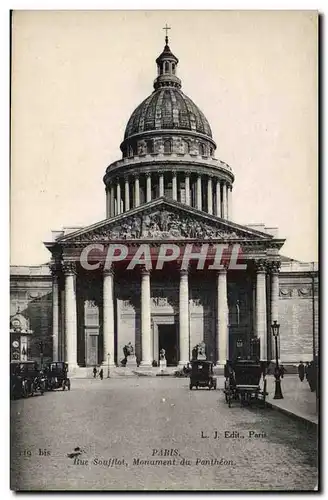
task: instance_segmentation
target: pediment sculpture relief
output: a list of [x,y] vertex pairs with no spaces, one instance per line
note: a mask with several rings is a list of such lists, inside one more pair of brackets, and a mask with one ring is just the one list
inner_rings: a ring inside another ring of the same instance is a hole
[[240,232],[232,231],[215,227],[197,217],[190,215],[170,212],[166,209],[155,212],[142,214],[127,218],[115,225],[108,225],[79,236],[78,240],[96,241],[122,239],[180,239],[188,238],[195,239],[220,239],[225,240],[240,239],[245,240],[250,238]]

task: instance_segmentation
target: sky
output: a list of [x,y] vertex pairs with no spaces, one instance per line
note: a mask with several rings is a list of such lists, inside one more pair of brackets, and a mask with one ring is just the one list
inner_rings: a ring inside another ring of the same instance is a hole
[[217,146],[216,157],[228,163],[234,171],[235,179],[232,195],[234,221],[243,224],[264,222],[266,226],[279,228],[279,237],[287,239],[280,253],[302,261],[317,261],[318,204],[317,57],[317,18],[315,12],[303,11],[15,11],[13,15],[12,43],[11,118],[11,265],[36,265],[49,261],[50,255],[42,243],[51,239],[51,231],[66,226],[84,226],[105,219],[105,191],[102,179],[107,166],[121,157],[120,147],[127,122],[134,109],[152,92],[156,71],[155,59],[163,50],[165,33],[162,28],[168,22],[171,50],[179,58],[178,75],[182,81],[182,89],[202,110],[210,123]]

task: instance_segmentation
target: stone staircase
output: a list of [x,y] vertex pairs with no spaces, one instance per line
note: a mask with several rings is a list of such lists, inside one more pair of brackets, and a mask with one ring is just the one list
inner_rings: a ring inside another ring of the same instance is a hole
[[[139,377],[146,376],[150,377],[163,376],[173,376],[175,371],[179,368],[175,367],[168,367],[164,370],[162,370],[158,367],[110,367],[110,378],[131,377]],[[93,367],[77,367],[69,372],[69,377],[73,379],[93,379]],[[107,366],[103,366],[104,378],[107,378]],[[99,366],[98,369],[99,372]]]

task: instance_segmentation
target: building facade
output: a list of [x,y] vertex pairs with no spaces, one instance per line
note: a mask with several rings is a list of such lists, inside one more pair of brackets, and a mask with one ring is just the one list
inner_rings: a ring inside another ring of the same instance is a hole
[[[243,226],[232,221],[232,197],[234,177],[231,167],[215,156],[216,148],[210,126],[203,113],[181,90],[181,80],[177,77],[178,58],[170,51],[167,37],[164,49],[157,59],[157,76],[152,94],[137,107],[129,119],[121,146],[122,158],[107,167],[104,177],[106,196],[106,219],[85,228],[68,228],[53,232],[53,240],[45,243],[51,254],[50,275],[45,272],[43,283],[47,283],[47,296],[51,298],[51,319],[47,308],[47,316],[51,325],[52,359],[68,361],[71,369],[102,364],[120,365],[123,355],[123,347],[131,341],[140,367],[149,367],[159,360],[159,350],[165,349],[168,366],[183,366],[189,361],[193,347],[203,341],[206,346],[206,357],[221,367],[229,357],[250,354],[253,339],[259,339],[260,360],[272,360],[273,352],[270,324],[275,320],[281,323],[280,358],[284,361],[297,362],[302,351],[304,360],[312,358],[314,334],[309,323],[305,334],[307,341],[300,336],[303,314],[307,319],[311,311],[308,301],[315,308],[317,289],[316,267],[282,272],[284,266],[291,266],[292,260],[281,258],[280,251],[285,240],[278,238],[276,228],[268,228],[263,224]],[[12,289],[19,288],[23,282],[17,275],[12,277]],[[285,325],[282,317],[289,318]],[[315,320],[311,327],[317,328]]]

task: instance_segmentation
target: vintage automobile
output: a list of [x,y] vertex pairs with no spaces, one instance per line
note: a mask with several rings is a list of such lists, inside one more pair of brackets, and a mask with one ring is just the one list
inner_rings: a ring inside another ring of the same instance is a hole
[[253,401],[261,401],[265,407],[265,403],[267,394],[266,369],[265,364],[255,359],[240,359],[240,358],[233,361],[227,361],[224,371],[225,379],[224,394],[225,392],[225,399],[230,408],[233,401],[239,401],[241,406],[249,404]]
[[213,364],[211,361],[201,360],[193,360],[189,363],[191,364],[190,378],[190,382],[189,387],[191,391],[194,386],[197,390],[200,387],[207,387],[210,389],[216,389],[217,383],[216,379],[213,375]]
[[38,364],[34,361],[12,361],[10,364],[10,393],[12,399],[31,396],[38,392],[42,395],[44,394],[46,386],[43,372],[38,369]]
[[69,391],[71,387],[70,379],[67,377],[68,371],[68,364],[64,362],[53,362],[48,364],[45,370],[46,380],[46,384],[47,390],[51,391],[57,389],[61,389],[64,391],[66,387]]

